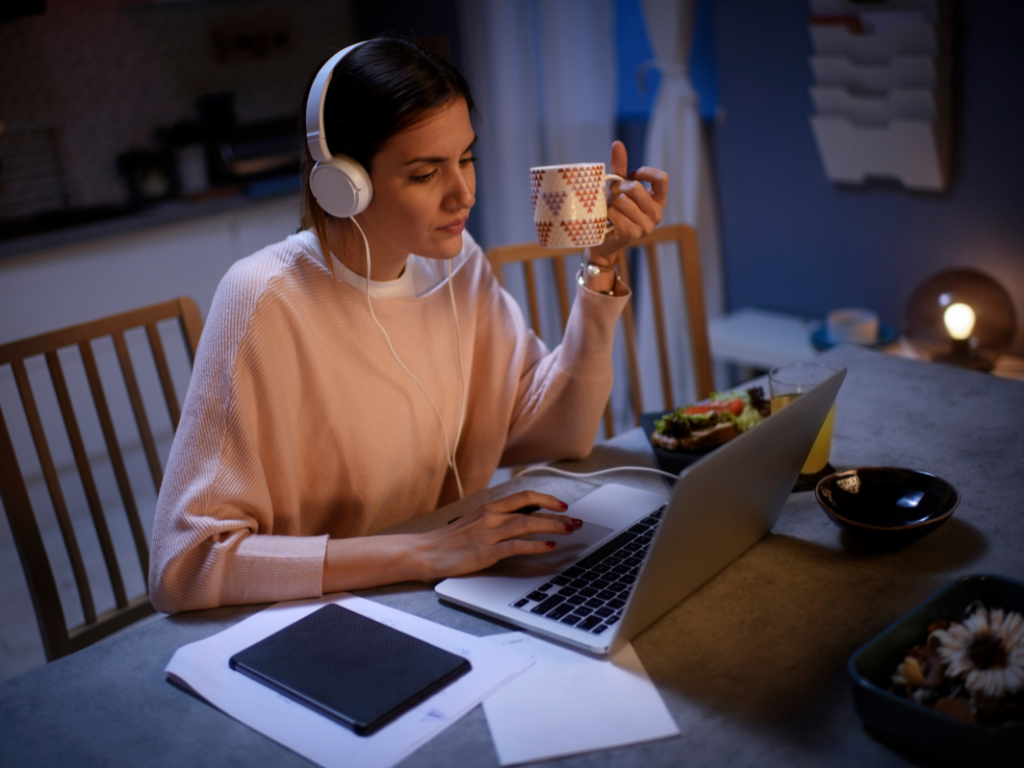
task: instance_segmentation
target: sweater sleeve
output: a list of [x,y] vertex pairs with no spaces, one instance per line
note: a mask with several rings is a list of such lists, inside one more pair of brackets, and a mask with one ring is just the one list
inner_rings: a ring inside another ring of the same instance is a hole
[[610,297],[579,286],[562,342],[555,350],[548,352],[542,342],[524,326],[521,331],[527,338],[510,427],[502,464],[513,465],[545,460],[582,458],[590,453],[613,382],[612,355],[616,323],[631,294]]
[[270,421],[279,421],[289,382],[282,372],[291,368],[280,357],[289,346],[264,337],[282,328],[265,298],[273,270],[264,260],[235,264],[219,286],[203,335],[157,504],[152,543],[149,584],[152,602],[161,611],[171,612],[236,604],[287,600],[320,596],[327,536],[275,535],[289,532],[280,519],[282,490],[294,485],[290,467],[264,455],[267,442],[281,439],[286,430],[264,423],[266,414],[276,414]]

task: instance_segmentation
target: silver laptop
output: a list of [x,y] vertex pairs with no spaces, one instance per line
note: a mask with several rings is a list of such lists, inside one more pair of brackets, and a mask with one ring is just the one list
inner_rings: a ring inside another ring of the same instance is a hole
[[616,484],[605,485],[572,504],[566,514],[584,520],[583,528],[559,540],[557,548],[546,554],[510,558],[483,572],[442,581],[434,589],[442,599],[598,655],[607,655],[642,631],[767,534],[780,515],[805,460],[846,375],[845,368],[783,410],[683,470],[669,500],[657,494]]

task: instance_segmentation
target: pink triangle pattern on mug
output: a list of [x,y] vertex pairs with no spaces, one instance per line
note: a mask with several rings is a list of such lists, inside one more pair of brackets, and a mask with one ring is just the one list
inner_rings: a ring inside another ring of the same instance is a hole
[[531,169],[531,202],[539,244],[545,247],[584,247],[600,244],[604,239],[607,222],[607,213],[605,197],[605,166],[601,164]]
[[545,171],[540,169],[531,169],[531,200],[532,210],[535,215],[536,212],[537,202],[540,191],[541,183],[545,175]]
[[558,192],[548,192],[542,193],[541,197],[545,202],[552,217],[557,217],[561,209],[563,204],[568,197],[568,193],[564,191]]
[[559,222],[561,228],[573,245],[582,246],[596,245],[603,241],[603,237],[606,225],[604,220],[586,220],[575,219]]

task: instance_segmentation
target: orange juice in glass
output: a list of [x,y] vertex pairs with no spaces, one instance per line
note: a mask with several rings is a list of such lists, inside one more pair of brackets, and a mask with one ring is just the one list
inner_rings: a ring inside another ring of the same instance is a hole
[[[769,377],[770,400],[772,413],[776,413],[800,396],[814,388],[834,374],[835,370],[825,366],[806,363],[795,363],[770,370]],[[829,461],[835,416],[834,402],[826,417],[825,421],[801,470],[801,474],[816,474],[826,467]]]

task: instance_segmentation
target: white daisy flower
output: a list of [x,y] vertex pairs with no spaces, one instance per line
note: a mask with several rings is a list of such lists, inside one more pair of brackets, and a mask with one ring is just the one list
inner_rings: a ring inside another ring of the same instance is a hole
[[986,610],[982,605],[961,622],[953,624],[947,629],[934,631],[931,636],[939,642],[938,651],[947,665],[945,673],[948,678],[963,678],[966,686],[973,694],[993,699],[1020,692],[1024,687],[1024,616],[1015,612],[1007,613],[1001,609]]

